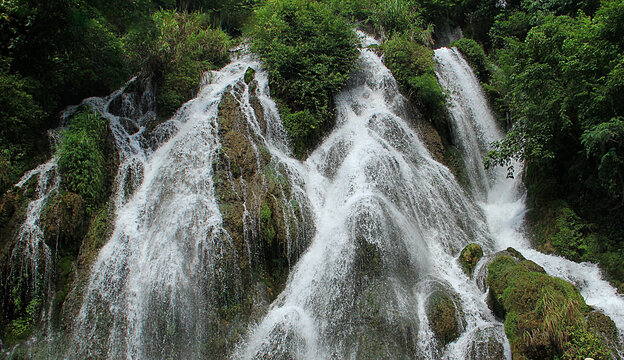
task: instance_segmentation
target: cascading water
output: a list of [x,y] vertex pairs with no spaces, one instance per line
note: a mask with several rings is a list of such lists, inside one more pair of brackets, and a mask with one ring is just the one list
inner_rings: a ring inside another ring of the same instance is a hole
[[27,204],[26,217],[16,236],[15,244],[11,252],[9,260],[7,277],[4,281],[12,281],[13,283],[3,285],[11,288],[14,295],[19,297],[26,293],[31,300],[26,310],[30,322],[40,320],[46,327],[50,326],[49,317],[51,313],[46,304],[53,298],[54,292],[54,265],[52,244],[47,244],[40,221],[44,208],[50,198],[57,192],[60,181],[56,157],[52,157],[49,161],[26,173],[15,186],[21,189],[30,186],[34,186],[34,199]]
[[[374,51],[361,50],[359,69],[346,88],[337,98],[338,119],[336,129],[299,168],[305,174],[306,188],[315,216],[317,232],[308,250],[292,271],[287,285],[263,320],[252,329],[247,341],[240,346],[235,358],[251,359],[388,358],[467,358],[502,357],[508,350],[501,324],[496,321],[484,302],[485,295],[459,268],[455,256],[468,242],[476,242],[488,249],[493,249],[483,214],[464,194],[448,169],[434,160],[408,122],[411,118],[406,101],[399,93],[396,81]],[[432,330],[430,314],[436,294],[451,300],[460,339],[446,347]]]
[[[149,120],[154,114],[149,111],[136,111],[136,99],[119,98],[124,93],[90,104],[109,120],[120,153],[121,165],[116,180],[116,199],[117,211],[114,231],[110,240],[101,250],[92,268],[67,357],[128,358],[194,358],[202,356],[216,356],[208,346],[219,334],[210,334],[215,326],[210,323],[218,321],[216,298],[241,292],[244,280],[241,261],[252,256],[241,252],[235,238],[226,231],[215,191],[214,168],[221,152],[219,114],[225,95],[233,98],[244,118],[253,154],[252,165],[260,165],[258,143],[273,153],[283,154],[287,147],[275,105],[268,96],[268,78],[257,60],[250,56],[243,56],[221,70],[209,73],[197,97],[183,106],[171,119],[155,128],[149,140],[144,137],[144,120],[134,121],[135,134],[128,133],[127,122],[137,118]],[[244,199],[243,227],[254,228],[249,214],[261,207],[250,199]],[[250,101],[254,90],[265,116],[259,120]],[[253,88],[244,81],[245,71],[250,68],[257,70]],[[246,252],[252,252],[248,230],[245,234]],[[293,182],[289,187],[292,193],[302,193]],[[298,245],[289,243],[288,253],[296,252]],[[287,229],[287,237],[297,238],[298,234]],[[299,199],[296,206],[305,207],[305,199]],[[285,206],[293,217],[294,210]],[[111,114],[111,103],[117,110]]]
[[[246,54],[219,71],[209,72],[197,97],[184,105],[173,117],[149,132],[145,129],[155,118],[152,87],[137,91],[137,79],[107,98],[91,98],[82,102],[107,118],[120,156],[114,191],[115,218],[113,234],[91,266],[64,358],[202,358],[269,359],[372,359],[385,358],[456,359],[510,358],[510,351],[502,325],[486,306],[486,289],[462,271],[456,257],[467,243],[478,243],[489,254],[512,245],[552,274],[576,283],[589,304],[609,314],[620,330],[624,329],[624,300],[601,277],[596,265],[579,264],[533,251],[520,229],[526,209],[520,182],[506,178],[503,169],[484,171],[481,164],[489,143],[502,137],[473,73],[455,49],[438,49],[436,55],[438,80],[447,91],[455,141],[463,154],[471,181],[468,193],[462,189],[449,170],[432,158],[415,129],[416,115],[399,92],[397,83],[374,51],[362,48],[356,71],[345,90],[337,96],[337,127],[304,163],[291,157],[275,103],[269,98],[267,74],[255,58]],[[280,217],[287,240],[284,252],[290,272],[284,289],[270,305],[261,281],[254,283],[249,274],[263,266],[261,252],[274,256],[275,247],[261,249],[258,238],[274,236],[260,234],[262,217]],[[54,158],[24,177],[18,186],[39,173],[37,190],[20,233],[36,234],[41,208],[60,183]],[[42,236],[22,236],[28,249],[46,249]],[[253,83],[244,81],[249,67],[256,72]],[[253,314],[245,317],[233,314],[248,306]],[[441,333],[439,319],[443,318],[451,333]],[[376,42],[360,33],[363,47]],[[224,149],[239,142],[246,144],[240,149]],[[232,209],[241,209],[241,218],[232,217]],[[228,101],[234,109],[227,119]],[[243,228],[236,235],[231,224]],[[31,258],[48,259],[36,254]]]
[[[550,275],[562,278],[572,283],[578,288],[588,304],[602,311],[614,321],[624,339],[624,297],[604,280],[597,265],[586,263],[579,264],[560,257],[541,253],[531,248],[530,243],[521,229],[523,218],[526,211],[524,192],[519,180],[506,179],[505,170],[501,168],[492,169],[486,174],[481,164],[489,144],[502,138],[495,119],[487,105],[487,101],[472,70],[456,49],[442,48],[435,51],[439,83],[449,92],[449,110],[453,124],[455,139],[462,150],[468,168],[479,168],[469,171],[473,188],[478,195],[479,203],[485,212],[490,232],[495,241],[495,250],[502,250],[510,246],[516,248],[527,258],[541,265]],[[522,173],[521,164],[513,164],[517,173]]]

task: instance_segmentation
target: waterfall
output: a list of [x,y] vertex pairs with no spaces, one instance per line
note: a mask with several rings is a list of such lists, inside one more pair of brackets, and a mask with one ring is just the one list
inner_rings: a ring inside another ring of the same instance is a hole
[[44,208],[51,196],[56,194],[60,181],[56,157],[52,157],[49,161],[24,174],[20,180],[15,186],[27,192],[29,187],[34,188],[34,197],[27,205],[25,219],[18,231],[9,260],[7,277],[3,280],[6,287],[12,289],[14,296],[21,296],[26,292],[32,299],[26,309],[30,318],[29,321],[39,321],[46,327],[50,326],[51,309],[46,304],[54,297],[54,264],[52,244],[47,244],[40,221]]
[[[236,59],[222,70],[208,73],[196,98],[187,103],[169,120],[157,126],[148,137],[145,133],[145,125],[155,117],[151,108],[150,89],[139,99],[132,93],[121,91],[105,99],[92,99],[88,104],[108,119],[120,153],[120,169],[116,178],[115,194],[116,216],[112,237],[100,251],[94,263],[77,318],[68,355],[93,356],[100,358],[163,358],[184,356],[191,358],[212,354],[207,344],[223,334],[211,334],[219,317],[216,299],[223,296],[247,298],[242,292],[245,285],[244,262],[252,260],[252,237],[257,236],[257,226],[251,219],[251,213],[259,212],[260,204],[252,199],[243,199],[244,252],[233,235],[226,230],[213,179],[219,175],[214,172],[223,150],[220,137],[219,111],[226,95],[232,98],[243,117],[253,158],[250,166],[260,167],[261,145],[272,154],[288,158],[288,150],[276,107],[268,95],[268,77],[254,57],[247,55]],[[306,200],[297,198],[300,191],[294,181],[289,184],[292,200],[299,207],[306,207]],[[250,68],[257,72],[254,83],[248,85],[244,80],[245,71]],[[288,227],[289,222],[284,220],[288,238],[298,238],[300,234]],[[294,241],[288,248],[289,255],[295,254],[301,245]],[[292,206],[284,205],[284,215],[296,217]],[[252,97],[259,101],[260,106],[252,106]],[[262,119],[255,114],[256,110],[263,113]]]
[[[589,263],[576,263],[558,256],[544,254],[532,249],[530,243],[521,227],[526,209],[524,192],[520,179],[506,179],[504,168],[496,168],[487,173],[480,166],[489,144],[502,138],[496,121],[488,107],[486,98],[474,73],[457,49],[442,48],[435,51],[439,83],[449,92],[449,110],[453,124],[455,139],[462,151],[468,168],[479,167],[478,171],[471,171],[471,183],[486,215],[489,231],[494,239],[495,250],[502,250],[510,246],[516,248],[527,258],[534,261],[543,267],[549,275],[562,278],[572,283],[579,289],[587,304],[602,311],[614,321],[624,340],[624,298],[603,277],[597,265]],[[517,163],[513,165],[517,173],[522,173],[522,165]]]
[[[120,158],[112,196],[114,218],[112,236],[87,265],[91,270],[74,288],[76,307],[69,333],[51,347],[52,357],[117,359],[198,358],[267,359],[460,359],[511,358],[511,353],[503,325],[486,306],[487,290],[480,277],[466,275],[456,258],[468,243],[478,243],[488,255],[512,245],[551,274],[573,282],[589,304],[609,315],[624,332],[624,299],[606,282],[595,264],[579,264],[533,250],[521,226],[527,210],[521,181],[507,178],[504,169],[483,169],[482,162],[490,143],[504,136],[470,67],[455,48],[435,50],[436,74],[447,94],[453,138],[466,164],[469,183],[462,188],[449,169],[432,157],[417,129],[421,117],[400,93],[397,83],[374,50],[366,48],[379,43],[360,32],[362,46],[356,69],[344,90],[336,98],[336,126],[304,162],[292,157],[276,106],[270,95],[267,70],[244,46],[223,69],[206,73],[196,97],[182,106],[170,119],[157,124],[153,87],[136,78],[106,98],[88,98],[82,103],[106,118]],[[17,244],[26,249],[16,256],[34,273],[52,272],[52,250],[47,247],[38,224],[42,208],[61,182],[54,158],[24,176],[17,186],[23,187],[38,175],[34,199],[30,202]],[[287,277],[279,287],[265,277],[267,271],[286,268]],[[264,221],[268,218],[281,225],[268,233]],[[81,107],[77,106],[65,110],[66,119]],[[483,274],[485,261],[480,262],[475,272]],[[279,265],[268,264],[267,257],[279,259]],[[250,69],[255,73],[253,82],[246,79]]]
[[[467,197],[448,169],[434,160],[413,128],[413,116],[392,75],[373,51],[363,49],[358,60],[358,70],[336,100],[338,114],[336,128],[303,164],[307,191],[315,215],[317,231],[308,250],[293,269],[287,285],[263,320],[254,327],[246,342],[240,346],[235,358],[365,359],[386,358],[479,358],[509,354],[501,323],[495,320],[484,302],[485,293],[461,271],[456,260],[459,251],[470,242],[476,242],[491,251],[495,246],[487,231],[486,219],[480,208]],[[459,339],[447,346],[434,336],[429,315],[434,294],[446,294],[455,306]]]

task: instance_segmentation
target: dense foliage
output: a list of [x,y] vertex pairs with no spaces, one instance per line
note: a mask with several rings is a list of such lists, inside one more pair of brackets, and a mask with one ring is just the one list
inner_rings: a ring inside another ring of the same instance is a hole
[[[509,166],[515,158],[526,162],[525,179],[531,200],[539,213],[547,213],[560,201],[566,202],[579,221],[573,221],[574,217],[551,216],[552,224],[543,224],[545,216],[537,215],[542,220],[539,226],[553,228],[574,228],[578,222],[587,224],[583,239],[594,239],[591,252],[584,251],[583,259],[600,262],[618,282],[624,281],[616,263],[624,261],[623,232],[618,226],[624,219],[622,208],[624,204],[624,125],[622,119],[624,104],[620,99],[624,87],[623,66],[624,46],[623,39],[624,1],[609,0],[600,2],[580,3],[577,8],[563,2],[552,2],[548,6],[526,3],[515,5],[500,11],[490,31],[491,40],[490,58],[495,66],[488,87],[500,111],[514,123],[506,137],[495,145],[486,162],[487,166]],[[555,244],[554,251],[574,259],[578,259],[579,246],[574,237],[564,240],[556,238],[546,239],[542,236],[541,242]],[[583,242],[582,247],[591,246]]]
[[417,43],[414,39],[404,33],[396,33],[384,43],[383,48],[385,55],[384,62],[391,71],[405,94],[415,102],[426,118],[432,121],[441,128],[445,118],[445,99],[441,89],[436,80],[434,69],[433,51],[422,44]]
[[[107,0],[0,1],[0,194],[5,194],[0,207],[1,241],[7,241],[30,195],[9,190],[21,175],[50,154],[44,132],[58,125],[58,111],[89,96],[104,95],[121,86],[133,73],[152,80],[156,87],[159,119],[169,116],[194,95],[203,72],[226,64],[232,36],[248,35],[269,70],[271,87],[296,155],[302,159],[334,122],[333,96],[342,89],[357,64],[357,37],[352,30],[355,26],[379,36],[386,66],[392,71],[402,91],[445,138],[445,98],[436,81],[431,49],[444,31],[459,25],[467,37],[454,43],[476,72],[502,121],[510,130],[504,139],[494,144],[485,166],[510,166],[517,159],[525,163],[523,176],[529,192],[536,243],[543,251],[556,253],[576,261],[597,261],[619,287],[624,288],[624,210],[624,34],[624,0],[509,0],[379,0]],[[73,116],[57,154],[63,183],[44,211],[41,222],[49,242],[57,244],[58,303],[66,296],[81,245],[93,257],[110,231],[111,214],[107,202],[114,173],[106,121],[86,110]],[[548,277],[526,261],[506,256],[492,262],[489,280],[515,352],[531,352],[537,347],[525,330],[544,336],[547,357],[607,356],[602,344],[579,314],[587,315],[585,305],[570,285]],[[0,313],[0,329],[8,343],[29,337],[44,302],[41,288],[28,285],[22,277],[5,281],[12,290],[11,311]],[[272,202],[263,202],[259,215],[265,241],[276,244],[281,231],[272,224],[279,212]],[[461,253],[469,274],[481,254],[475,250]],[[574,321],[553,313],[560,308],[568,309]],[[244,79],[251,84],[254,74],[249,72]],[[564,324],[553,331],[552,321]]]
[[67,190],[80,195],[89,205],[89,209],[92,210],[92,206],[101,201],[105,190],[106,165],[104,155],[108,130],[106,121],[97,115],[89,112],[83,112],[73,117],[69,129],[63,134],[64,140],[58,152],[58,163],[63,183]]
[[220,30],[211,28],[207,17],[197,12],[191,13],[162,10],[154,13],[148,26],[129,33],[126,38],[127,47],[136,68],[141,69],[146,74],[155,74],[158,91],[157,102],[159,114],[166,117],[170,115],[184,103],[191,98],[199,83],[203,72],[222,66],[228,61],[229,36]]
[[256,10],[257,24],[253,31],[254,48],[261,56],[270,71],[270,86],[275,95],[283,101],[282,108],[284,124],[293,139],[295,151],[300,158],[308,146],[315,141],[322,130],[326,129],[333,117],[332,98],[344,85],[349,77],[357,56],[356,43],[357,39],[350,26],[345,19],[337,15],[325,4],[316,1],[292,0],[268,1]]

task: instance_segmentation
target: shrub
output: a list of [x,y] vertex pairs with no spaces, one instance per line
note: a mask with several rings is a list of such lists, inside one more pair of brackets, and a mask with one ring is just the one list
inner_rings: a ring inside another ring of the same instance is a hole
[[[288,108],[288,112],[292,115],[290,119],[293,124],[301,120],[308,123],[290,127],[298,127],[300,131],[296,134],[290,133],[292,139],[306,148],[316,141],[321,129],[326,128],[333,116],[332,101],[333,97],[346,83],[358,54],[356,47],[357,39],[349,24],[341,17],[332,12],[329,6],[315,1],[293,0],[279,0],[267,2],[256,10],[257,23],[252,32],[254,43],[254,50],[259,53],[269,70],[269,80],[273,93],[284,102],[282,109]],[[310,123],[318,123],[319,127],[311,128]]]
[[404,34],[395,34],[383,44],[385,55],[384,62],[391,71],[405,94],[414,101],[426,117],[440,128],[445,118],[445,97],[435,77],[434,68],[433,51],[425,46],[418,43],[409,36]]
[[490,76],[488,67],[489,62],[482,47],[477,42],[472,39],[467,38],[463,38],[451,44],[459,50],[470,65],[477,77],[483,82],[487,82]]
[[57,154],[59,159],[58,164],[64,186],[69,191],[78,194],[85,200],[87,211],[92,211],[97,203],[102,200],[105,189],[105,169],[104,150],[107,133],[107,125],[105,120],[95,114],[87,112],[82,112],[73,117],[69,128],[64,134],[64,140]]
[[211,28],[208,24],[208,18],[200,13],[187,13],[170,10],[162,10],[153,14],[151,23],[146,27],[141,28],[128,34],[125,40],[133,66],[147,74],[155,73],[158,89],[157,103],[159,114],[163,116],[169,116],[185,102],[192,97],[199,84],[203,71],[220,67],[228,62],[228,49],[230,45],[230,37],[221,30]]

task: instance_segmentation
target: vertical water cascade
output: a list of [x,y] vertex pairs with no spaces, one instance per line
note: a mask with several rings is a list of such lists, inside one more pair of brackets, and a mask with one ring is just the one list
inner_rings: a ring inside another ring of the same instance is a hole
[[[171,118],[146,135],[146,125],[154,119],[150,89],[141,96],[123,90],[106,99],[93,99],[87,104],[108,119],[120,154],[120,167],[116,179],[115,195],[116,215],[112,237],[101,250],[93,265],[74,326],[68,358],[75,356],[116,359],[121,358],[194,358],[214,354],[213,344],[226,336],[219,324],[224,312],[231,310],[219,302],[231,303],[233,298],[245,300],[253,294],[243,294],[246,278],[242,266],[252,266],[253,237],[257,237],[258,224],[254,223],[251,214],[260,212],[260,203],[229,188],[228,196],[242,196],[241,205],[245,208],[241,225],[245,228],[242,240],[227,231],[215,181],[217,166],[224,152],[219,133],[226,124],[220,122],[221,106],[227,101],[233,102],[233,112],[241,115],[250,151],[244,154],[252,167],[260,166],[261,147],[276,157],[275,163],[279,163],[279,156],[288,157],[287,147],[276,107],[268,95],[268,77],[254,57],[247,55],[236,59],[222,70],[207,73],[197,97],[187,103]],[[298,207],[306,208],[306,199],[293,200],[298,196],[297,183],[287,183],[292,202]],[[257,72],[253,84],[244,81],[246,71],[250,68]],[[302,244],[294,240],[287,251],[294,257]],[[304,235],[288,228],[285,237],[297,239]],[[296,217],[294,206],[283,205],[283,213]],[[225,175],[227,185],[232,173],[229,169]],[[282,170],[275,170],[273,175],[280,176]],[[250,104],[253,97],[260,104]]]
[[[50,346],[53,358],[144,359],[187,358],[278,359],[456,359],[511,358],[503,324],[496,319],[486,304],[487,290],[481,279],[466,274],[456,258],[468,243],[478,243],[488,255],[512,245],[554,275],[570,281],[578,287],[588,303],[613,318],[619,330],[624,331],[624,299],[605,281],[594,264],[578,264],[533,250],[522,229],[525,211],[524,190],[519,179],[507,179],[505,169],[483,170],[482,162],[490,143],[503,136],[470,67],[456,50],[444,48],[435,51],[437,78],[447,94],[453,136],[466,164],[469,184],[463,189],[450,170],[431,156],[418,129],[418,121],[426,121],[399,92],[397,83],[374,50],[366,48],[378,42],[360,32],[362,44],[358,64],[345,89],[336,98],[336,126],[304,162],[293,157],[268,85],[268,75],[257,58],[243,50],[224,69],[206,73],[196,97],[182,106],[172,118],[157,125],[154,88],[136,78],[108,97],[87,99],[81,103],[107,119],[119,158],[112,198],[113,232],[88,266],[88,274],[74,286],[66,311],[73,320],[66,335]],[[25,175],[17,186],[36,182],[35,193],[18,234],[19,253],[14,251],[15,267],[35,274],[52,272],[53,259],[38,224],[43,205],[62,183],[54,158]],[[67,108],[67,118],[81,107]]]
[[60,181],[56,157],[52,157],[49,161],[24,174],[20,180],[15,186],[24,192],[33,191],[33,196],[27,206],[25,218],[16,235],[14,244],[9,257],[7,277],[3,280],[5,288],[11,288],[13,296],[19,299],[26,294],[25,298],[33,299],[27,304],[26,311],[29,317],[28,321],[38,321],[47,329],[50,325],[51,310],[49,305],[54,295],[54,244],[48,244],[44,235],[41,222],[42,213],[49,199],[57,192]]
[[[304,163],[307,192],[314,211],[317,231],[309,248],[292,271],[285,289],[274,303],[266,317],[253,328],[247,340],[239,348],[235,358],[308,359],[446,358],[451,359],[467,358],[504,357],[509,351],[501,324],[495,320],[485,302],[485,293],[460,270],[456,257],[461,249],[470,242],[476,242],[491,251],[494,247],[483,212],[465,193],[447,168],[433,159],[414,130],[415,118],[390,72],[373,51],[363,48],[358,61],[358,70],[336,100],[338,114],[336,128]],[[446,316],[448,323],[441,326],[452,328],[453,336],[441,331],[438,317]],[[436,312],[444,301],[448,304],[447,312]],[[371,38],[363,37],[363,44],[375,43]]]
[[[486,98],[473,71],[456,49],[442,48],[435,51],[437,66],[436,72],[440,83],[449,94],[449,107],[455,139],[462,151],[468,168],[478,167],[477,171],[469,170],[471,177],[471,185],[486,215],[489,231],[494,239],[494,250],[502,250],[510,246],[518,250],[527,258],[534,261],[543,267],[549,275],[562,278],[572,283],[578,288],[588,304],[602,311],[614,321],[624,341],[624,298],[605,280],[596,264],[584,263],[579,264],[557,256],[544,254],[532,249],[530,242],[522,230],[522,224],[526,210],[524,191],[519,178],[507,180],[505,168],[492,169],[486,172],[481,164],[490,143],[502,138],[497,122],[488,107]],[[522,166],[518,162],[514,166],[517,175],[522,173]]]

